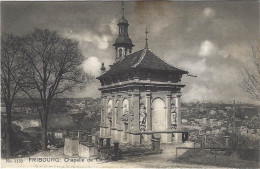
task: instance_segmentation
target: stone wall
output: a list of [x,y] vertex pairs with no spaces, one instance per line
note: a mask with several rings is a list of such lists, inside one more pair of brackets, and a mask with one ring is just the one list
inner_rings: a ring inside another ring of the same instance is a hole
[[84,157],[90,157],[95,155],[96,154],[97,154],[96,150],[94,146],[90,146],[79,143],[79,140],[77,139],[65,138],[64,150],[64,154],[68,156],[79,155],[77,156]]
[[80,140],[76,139],[65,138],[64,149],[64,154],[69,156],[78,155],[79,141]]
[[81,144],[79,144],[78,153],[79,156],[82,157],[90,157],[94,156],[97,150],[96,150],[94,146],[88,146]]

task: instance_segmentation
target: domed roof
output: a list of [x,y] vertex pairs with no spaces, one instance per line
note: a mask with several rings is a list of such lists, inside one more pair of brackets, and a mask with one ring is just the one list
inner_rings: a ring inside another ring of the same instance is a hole
[[118,45],[119,44],[124,44],[129,45],[133,47],[134,46],[131,40],[128,36],[119,36],[116,40],[114,44],[114,46]]
[[118,24],[128,24],[127,18],[126,20],[123,16],[119,21]]

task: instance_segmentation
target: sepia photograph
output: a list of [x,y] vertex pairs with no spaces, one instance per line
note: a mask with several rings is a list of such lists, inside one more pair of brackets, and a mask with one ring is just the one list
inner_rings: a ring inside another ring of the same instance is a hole
[[132,1],[128,0],[118,1],[1,1],[1,164],[1,168],[260,168],[260,79],[259,0],[246,1],[176,0]]

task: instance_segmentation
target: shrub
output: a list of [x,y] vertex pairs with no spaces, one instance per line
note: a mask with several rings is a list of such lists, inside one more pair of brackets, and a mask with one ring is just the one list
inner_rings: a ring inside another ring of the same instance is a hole
[[[40,146],[40,142],[37,135],[33,135],[29,133],[21,131],[21,127],[17,125],[13,124],[12,125],[12,131],[11,138],[12,154],[15,155],[13,156],[26,154],[39,150]],[[1,153],[2,157],[5,157],[6,155],[6,150],[5,135],[6,134],[2,133],[1,142]],[[25,141],[30,141],[28,142],[23,142]]]

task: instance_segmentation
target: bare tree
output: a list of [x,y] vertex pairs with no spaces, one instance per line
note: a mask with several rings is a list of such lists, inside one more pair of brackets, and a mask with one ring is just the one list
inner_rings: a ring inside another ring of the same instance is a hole
[[41,106],[37,106],[41,122],[42,128],[42,150],[45,151],[47,150],[47,123],[48,115],[50,112],[50,108],[53,98],[60,94],[70,90],[75,86],[84,82],[85,77],[80,67],[83,60],[83,57],[78,47],[78,43],[68,39],[62,37],[55,31],[51,31],[47,29],[43,30],[39,29],[35,29],[34,32],[29,34],[24,37],[24,46],[23,51],[24,57],[24,61],[29,67],[29,71],[21,84],[21,88],[34,102],[37,105],[36,99],[40,98]]
[[249,63],[245,66],[244,67],[242,71],[242,79],[240,85],[241,89],[248,94],[248,96],[257,101],[258,102],[260,102],[260,50],[259,46],[252,46],[251,48],[250,55],[249,53],[250,58]]
[[5,125],[6,131],[1,135],[5,137],[6,151],[7,157],[11,157],[11,135],[12,131],[11,124],[11,115],[13,103],[16,95],[19,90],[19,88],[18,83],[23,79],[24,75],[24,68],[26,67],[21,60],[22,53],[21,52],[22,42],[20,37],[12,35],[13,34],[3,34],[2,38],[1,39],[1,98],[4,103],[5,103],[6,111],[6,127]]

